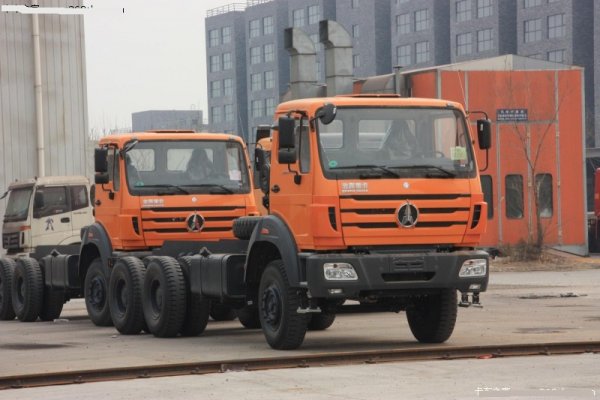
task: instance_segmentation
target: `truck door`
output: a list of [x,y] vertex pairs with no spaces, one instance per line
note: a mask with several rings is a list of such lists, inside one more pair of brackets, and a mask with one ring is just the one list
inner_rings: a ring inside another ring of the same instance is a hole
[[91,210],[87,187],[84,185],[70,186],[70,194],[72,210],[71,216],[72,228],[72,235],[79,237],[81,228],[90,225],[93,221],[92,210]]
[[120,228],[118,224],[118,217],[120,210],[121,195],[120,190],[121,182],[120,175],[119,151],[114,147],[110,147],[107,155],[109,181],[107,184],[97,185],[95,192],[95,215],[96,221],[100,223],[107,231],[114,247],[120,245]]
[[72,236],[71,214],[71,210],[69,198],[68,187],[64,186],[41,186],[36,188],[34,196],[34,203],[31,227],[32,235],[32,242],[36,245],[59,245]]

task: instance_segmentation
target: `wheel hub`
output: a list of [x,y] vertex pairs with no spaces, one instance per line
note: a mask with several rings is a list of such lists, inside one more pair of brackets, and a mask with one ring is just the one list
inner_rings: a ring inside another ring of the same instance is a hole
[[101,277],[97,276],[91,280],[90,289],[90,303],[95,307],[99,309],[103,307],[106,297],[106,292],[105,288],[104,281]]
[[160,314],[162,310],[163,306],[164,300],[163,290],[158,280],[154,280],[151,285],[151,301],[153,312],[156,315]]
[[263,318],[265,322],[272,326],[277,326],[281,319],[281,313],[282,309],[281,304],[281,295],[278,287],[272,285],[267,288],[263,293],[262,298],[262,310]]

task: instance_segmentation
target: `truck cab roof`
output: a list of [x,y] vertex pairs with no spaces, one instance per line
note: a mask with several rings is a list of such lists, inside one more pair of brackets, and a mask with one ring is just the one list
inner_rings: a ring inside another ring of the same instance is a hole
[[120,147],[133,140],[144,141],[155,141],[159,140],[174,141],[235,141],[244,145],[243,140],[238,136],[234,134],[222,133],[197,133],[190,131],[154,131],[127,133],[123,134],[104,136],[99,142],[100,146],[111,143],[116,144]]
[[85,176],[46,176],[44,177],[31,178],[20,181],[16,181],[11,183],[8,188],[9,190],[13,190],[20,187],[35,186],[48,186],[67,185],[65,186],[82,185],[89,186],[90,182]]

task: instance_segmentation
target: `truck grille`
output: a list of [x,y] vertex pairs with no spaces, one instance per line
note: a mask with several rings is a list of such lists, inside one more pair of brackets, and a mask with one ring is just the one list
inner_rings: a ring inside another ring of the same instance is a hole
[[8,250],[9,249],[18,249],[20,246],[19,236],[19,232],[16,232],[12,233],[2,234],[2,239],[3,248]]

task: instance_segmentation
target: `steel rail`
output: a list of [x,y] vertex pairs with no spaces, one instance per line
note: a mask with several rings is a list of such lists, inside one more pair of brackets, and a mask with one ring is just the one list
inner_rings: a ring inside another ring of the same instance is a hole
[[0,377],[0,390],[111,381],[146,378],[218,373],[230,371],[251,371],[275,369],[364,364],[410,361],[445,360],[545,355],[558,355],[592,353],[600,353],[600,341],[566,342],[531,344],[519,344],[454,347],[450,346],[418,347],[407,349],[394,349],[353,352],[338,352],[259,358],[171,364],[111,368],[9,376]]

